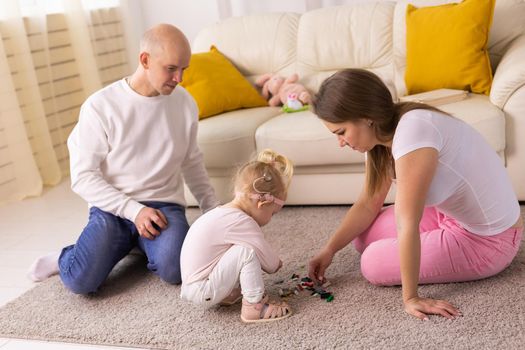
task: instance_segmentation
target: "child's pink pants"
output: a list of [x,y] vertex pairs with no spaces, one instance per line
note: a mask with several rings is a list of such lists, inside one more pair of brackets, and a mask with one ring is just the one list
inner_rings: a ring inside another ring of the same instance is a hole
[[[460,226],[455,220],[448,217],[433,207],[425,208],[420,224],[421,240],[421,258],[419,284],[454,282],[475,280],[492,276],[500,272],[509,266],[519,249],[523,228],[512,228],[493,236],[482,236],[471,233]],[[378,285],[401,285],[399,250],[393,205],[383,209],[370,227],[353,241],[354,246],[361,254],[361,269],[365,278],[373,284]]]

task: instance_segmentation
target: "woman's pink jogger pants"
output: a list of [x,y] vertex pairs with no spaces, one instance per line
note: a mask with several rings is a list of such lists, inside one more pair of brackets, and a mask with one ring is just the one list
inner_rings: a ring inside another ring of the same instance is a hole
[[[471,233],[464,229],[454,220],[441,213],[433,207],[425,208],[420,224],[421,258],[419,284],[454,282],[475,280],[493,276],[506,268],[517,254],[524,228],[512,228],[492,236],[482,236]],[[383,209],[370,227],[353,241],[354,246],[361,254],[361,269],[365,278],[373,284],[378,285],[401,285],[399,250],[393,205]]]

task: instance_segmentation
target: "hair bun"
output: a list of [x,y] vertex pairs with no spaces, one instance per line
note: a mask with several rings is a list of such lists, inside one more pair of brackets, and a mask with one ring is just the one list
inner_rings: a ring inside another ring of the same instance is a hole
[[287,186],[289,185],[291,178],[293,174],[293,163],[289,159],[282,155],[276,152],[271,149],[265,149],[258,154],[257,161],[265,163],[273,167],[279,171],[284,179],[286,180]]

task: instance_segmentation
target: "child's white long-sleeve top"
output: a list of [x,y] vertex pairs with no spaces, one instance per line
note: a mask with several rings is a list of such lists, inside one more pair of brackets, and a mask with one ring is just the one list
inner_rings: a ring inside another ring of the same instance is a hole
[[279,266],[280,259],[266,240],[260,227],[253,218],[238,208],[217,207],[198,218],[191,226],[185,239],[181,252],[181,272],[183,284],[189,284],[207,278],[215,266],[228,249],[234,245],[241,245],[253,249],[257,256],[263,270],[268,273],[275,273]]
[[215,207],[218,203],[204,167],[202,154],[196,143],[196,138],[198,125],[197,108],[193,99],[184,88],[177,86],[171,95],[162,95],[151,97],[142,96],[131,89],[126,81],[122,79],[98,91],[89,97],[82,106],[78,122],[68,139],[70,158],[72,189],[91,205],[132,221],[144,206],[138,202],[145,201],[159,201],[185,205],[183,178],[199,202],[200,207],[205,211]]

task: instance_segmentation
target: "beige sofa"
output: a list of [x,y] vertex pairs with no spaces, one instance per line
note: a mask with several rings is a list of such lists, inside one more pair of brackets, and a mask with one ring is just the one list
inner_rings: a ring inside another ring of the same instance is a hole
[[[297,72],[301,80],[312,92],[316,92],[322,81],[338,70],[349,67],[366,68],[380,75],[388,85],[396,98],[406,94],[404,80],[405,54],[405,11],[407,2],[382,2],[323,8],[301,14],[291,13],[277,13],[231,18],[204,29],[198,35],[193,44],[193,52],[206,52],[213,43],[252,82],[263,73],[275,72],[285,76]],[[279,108],[264,107],[238,110],[211,117],[200,122],[198,139],[212,183],[223,202],[231,198],[231,178],[236,166],[264,148],[271,148],[288,156],[296,166],[287,204],[349,204],[356,200],[364,182],[364,155],[347,148],[339,148],[335,138],[311,112],[282,113]],[[439,107],[470,124],[480,132],[504,161],[519,199],[525,199],[525,2],[520,0],[497,0],[489,46],[494,75],[490,96],[472,94],[465,100]],[[444,1],[410,1],[422,6]],[[188,204],[195,204],[193,197],[187,192]],[[393,200],[393,190],[387,200]]]

